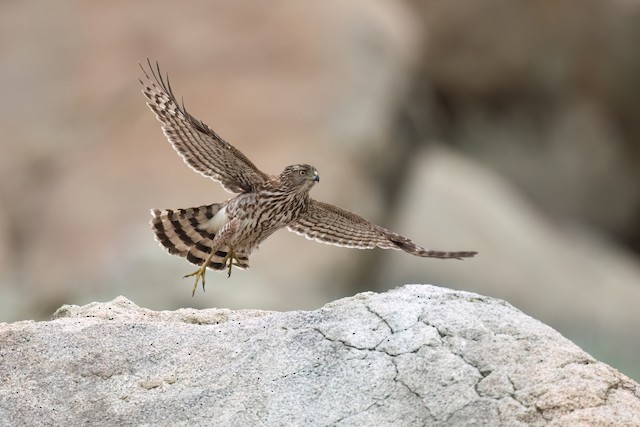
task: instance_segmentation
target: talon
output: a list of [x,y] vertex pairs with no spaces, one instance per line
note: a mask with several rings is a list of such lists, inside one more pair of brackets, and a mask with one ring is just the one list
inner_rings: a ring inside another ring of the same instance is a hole
[[200,268],[192,273],[183,276],[183,278],[192,277],[190,276],[195,276],[195,282],[192,291],[192,297],[194,296],[196,291],[199,280],[201,279],[202,281],[203,293],[205,290],[205,280],[206,268],[206,264],[203,264]]
[[239,263],[240,262],[238,258],[237,258],[233,249],[229,247],[229,252],[228,250],[227,254],[223,260],[224,263],[229,262],[228,269],[228,278],[230,278],[231,273],[232,269],[233,261],[234,260]]
[[[182,277],[185,278],[195,276],[195,282],[192,289],[192,297],[194,296],[197,289],[198,282],[201,280],[202,282],[203,293],[205,290],[205,279],[206,269],[214,255],[216,251],[212,251],[208,258],[197,270],[192,273],[188,274]],[[232,248],[230,248],[226,255],[223,259],[223,264],[226,264],[227,260],[229,262],[228,269],[228,278],[230,277],[233,263],[234,259],[238,264],[240,261],[236,256]]]

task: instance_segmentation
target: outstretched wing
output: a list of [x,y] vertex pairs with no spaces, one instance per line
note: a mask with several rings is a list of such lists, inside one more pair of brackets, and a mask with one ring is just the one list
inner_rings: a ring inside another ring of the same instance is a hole
[[143,93],[148,100],[147,104],[163,125],[163,132],[173,147],[190,167],[201,174],[221,183],[227,191],[237,193],[254,191],[257,186],[269,179],[269,176],[259,170],[250,160],[234,147],[225,141],[203,122],[197,119],[187,112],[183,104],[178,103],[169,83],[168,77],[162,77],[158,63],[154,67],[147,58],[149,68],[148,72],[140,65],[147,80],[139,80],[143,86]]
[[323,243],[341,246],[364,249],[370,249],[377,248],[403,250],[411,254],[422,257],[449,258],[459,259],[474,256],[477,252],[449,252],[429,250],[416,245],[411,240],[372,223],[364,218],[345,210],[332,205],[317,201],[311,199],[308,211],[294,223],[289,226],[288,230]]

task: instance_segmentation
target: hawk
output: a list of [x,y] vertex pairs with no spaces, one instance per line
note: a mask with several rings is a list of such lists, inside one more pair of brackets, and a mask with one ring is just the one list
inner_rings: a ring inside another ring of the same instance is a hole
[[152,210],[151,226],[159,243],[172,254],[183,257],[200,268],[184,277],[195,276],[193,296],[200,280],[204,291],[206,269],[227,270],[229,277],[234,265],[242,269],[249,268],[249,257],[259,244],[277,230],[284,228],[322,243],[361,249],[377,248],[403,250],[415,256],[447,259],[460,259],[474,256],[476,251],[450,252],[429,250],[416,245],[409,239],[371,222],[360,216],[335,206],[311,199],[309,195],[311,189],[320,179],[317,169],[309,164],[288,165],[279,175],[269,175],[261,171],[241,152],[223,139],[207,125],[190,114],[174,95],[167,75],[163,78],[157,61],[154,67],[148,59],[148,70],[141,66],[145,79],[140,79],[148,105],[162,124],[162,129],[168,140],[187,165],[200,174],[220,183],[226,191],[237,194],[226,201],[195,207],[180,209]]

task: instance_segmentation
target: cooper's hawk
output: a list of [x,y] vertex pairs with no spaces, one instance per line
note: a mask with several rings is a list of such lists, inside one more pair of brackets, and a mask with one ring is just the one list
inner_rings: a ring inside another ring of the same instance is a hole
[[172,254],[184,257],[200,268],[184,277],[195,276],[193,295],[200,279],[204,290],[206,267],[216,270],[227,269],[229,277],[233,265],[244,269],[249,267],[248,258],[261,242],[277,230],[286,227],[292,231],[323,243],[363,249],[380,248],[402,250],[417,256],[460,259],[473,256],[476,252],[448,252],[428,250],[414,244],[411,240],[370,222],[355,214],[335,206],[314,200],[309,197],[309,191],[320,179],[315,167],[305,164],[287,166],[280,175],[268,175],[261,171],[237,149],[225,141],[203,122],[190,115],[174,95],[167,77],[163,79],[157,62],[155,68],[148,59],[149,72],[141,66],[146,80],[140,80],[149,106],[163,125],[164,134],[177,152],[190,167],[201,174],[221,183],[226,190],[237,195],[227,201],[191,208],[171,210],[152,210],[151,225],[158,241]]

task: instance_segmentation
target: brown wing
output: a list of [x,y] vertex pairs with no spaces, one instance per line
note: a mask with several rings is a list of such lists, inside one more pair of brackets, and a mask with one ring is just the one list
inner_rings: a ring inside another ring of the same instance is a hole
[[364,218],[345,210],[326,203],[311,200],[308,211],[297,221],[289,226],[289,230],[314,240],[324,243],[341,246],[364,249],[370,249],[377,248],[403,250],[414,255],[422,257],[449,258],[459,259],[474,256],[477,252],[446,252],[429,250],[416,245],[411,240],[372,223]]
[[147,58],[149,68],[148,72],[140,65],[147,80],[140,80],[145,97],[149,100],[147,104],[163,125],[162,130],[173,147],[190,167],[201,174],[221,183],[227,191],[237,193],[253,191],[258,185],[268,180],[269,176],[260,171],[252,162],[233,146],[225,141],[203,122],[195,118],[187,112],[183,104],[179,104],[173,93],[167,77],[163,79],[157,61],[155,69]]

